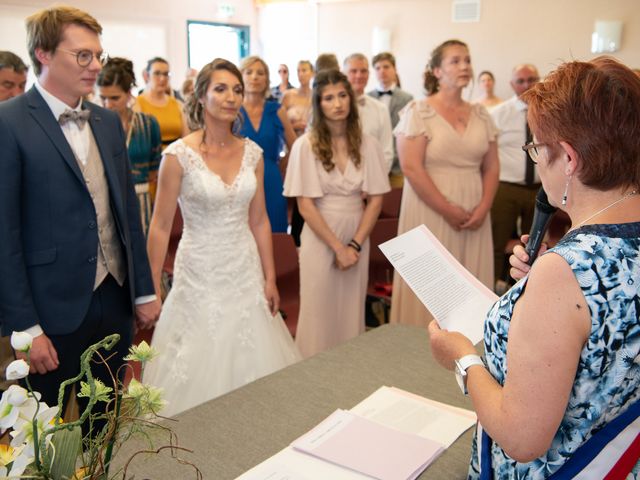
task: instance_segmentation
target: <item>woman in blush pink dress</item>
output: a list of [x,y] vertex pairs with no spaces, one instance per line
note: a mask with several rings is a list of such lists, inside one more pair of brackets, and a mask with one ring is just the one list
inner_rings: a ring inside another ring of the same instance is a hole
[[313,111],[311,129],[295,142],[291,152],[284,187],[286,196],[295,197],[305,222],[301,235],[300,262],[301,303],[296,342],[303,356],[308,357],[356,336],[364,331],[364,311],[368,271],[369,245],[368,237],[378,217],[382,204],[382,194],[390,190],[381,147],[374,138],[361,132],[354,94],[346,77],[338,71],[329,70],[318,73],[314,85],[312,99]]

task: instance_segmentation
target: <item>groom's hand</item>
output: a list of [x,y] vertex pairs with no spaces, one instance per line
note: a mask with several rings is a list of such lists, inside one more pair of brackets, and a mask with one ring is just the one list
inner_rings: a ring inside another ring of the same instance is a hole
[[157,298],[150,302],[138,305],[136,305],[136,324],[139,329],[148,329],[153,328],[159,317],[161,309],[161,302],[159,298]]
[[[59,362],[57,352],[49,338],[43,333],[35,337],[34,336],[30,352],[30,373],[32,374],[36,373],[43,374],[58,368]],[[26,354],[22,352],[16,352],[16,358],[26,360]]]

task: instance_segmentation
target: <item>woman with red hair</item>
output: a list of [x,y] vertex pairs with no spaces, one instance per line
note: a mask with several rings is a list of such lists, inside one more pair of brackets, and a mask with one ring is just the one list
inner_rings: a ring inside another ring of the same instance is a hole
[[485,322],[484,359],[480,359],[470,341],[458,333],[441,330],[435,322],[429,326],[432,353],[445,368],[455,369],[462,389],[470,395],[478,415],[481,443],[474,442],[469,478],[526,479],[605,478],[639,478],[640,355],[640,143],[637,136],[640,129],[640,79],[628,68],[611,58],[600,57],[590,62],[567,62],[524,94],[534,140],[523,147],[538,165],[542,183],[550,203],[566,212],[573,223],[570,232],[553,248],[537,258],[529,270],[527,254],[519,247],[511,260],[514,276],[523,278],[492,307]]

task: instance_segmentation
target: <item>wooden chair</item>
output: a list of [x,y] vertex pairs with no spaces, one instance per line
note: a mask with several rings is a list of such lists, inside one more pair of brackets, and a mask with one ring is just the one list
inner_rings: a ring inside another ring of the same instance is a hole
[[387,323],[389,319],[389,312],[391,304],[391,299],[393,276],[393,268],[378,246],[383,243],[397,236],[398,224],[398,218],[379,218],[374,227],[370,235],[370,250],[366,313],[367,321],[368,326],[379,326],[372,308],[373,304],[378,303],[382,306],[384,314],[384,322]]
[[383,195],[383,203],[382,208],[379,219],[392,218],[398,218],[400,210],[402,194],[402,188],[392,188],[390,191]]
[[177,249],[183,230],[183,220],[179,206],[178,204],[175,214],[170,235],[166,258],[163,267],[163,271],[171,277],[173,274],[173,268]]
[[272,236],[276,276],[276,282],[280,296],[280,309],[286,324],[292,336],[295,337],[300,307],[300,294],[299,267],[297,250],[293,239],[290,235],[283,233],[273,233]]

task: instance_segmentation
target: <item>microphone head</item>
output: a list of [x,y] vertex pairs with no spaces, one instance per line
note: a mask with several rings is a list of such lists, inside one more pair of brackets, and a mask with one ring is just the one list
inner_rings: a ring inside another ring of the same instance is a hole
[[548,214],[552,214],[556,212],[557,208],[550,205],[547,195],[543,188],[541,187],[538,192],[536,196],[536,209],[544,213]]

